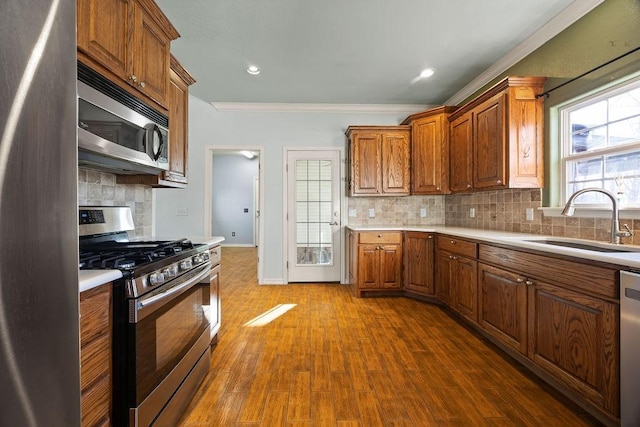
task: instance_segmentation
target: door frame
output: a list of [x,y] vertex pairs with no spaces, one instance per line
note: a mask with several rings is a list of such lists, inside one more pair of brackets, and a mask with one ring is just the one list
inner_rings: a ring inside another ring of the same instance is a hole
[[244,150],[258,152],[259,170],[259,204],[258,208],[261,214],[258,219],[259,228],[257,274],[258,285],[263,283],[264,257],[264,215],[262,214],[264,211],[264,169],[263,165],[264,159],[264,146],[247,146],[215,145],[206,145],[205,151],[204,190],[204,232],[206,236],[212,236],[212,222],[213,218],[212,209],[212,199],[213,155],[218,151],[232,151],[236,152]]
[[341,247],[340,268],[340,284],[348,283],[346,276],[346,257],[344,229],[347,223],[347,201],[345,187],[346,166],[345,149],[342,147],[329,147],[325,146],[315,147],[304,146],[302,147],[290,146],[288,147],[283,147],[283,165],[282,169],[283,195],[283,233],[284,237],[283,242],[283,283],[289,284],[289,277],[287,265],[288,260],[289,240],[289,236],[287,216],[288,210],[288,179],[287,164],[289,151],[337,151],[339,155],[340,170],[339,172],[340,213],[340,224],[339,241],[335,243]]

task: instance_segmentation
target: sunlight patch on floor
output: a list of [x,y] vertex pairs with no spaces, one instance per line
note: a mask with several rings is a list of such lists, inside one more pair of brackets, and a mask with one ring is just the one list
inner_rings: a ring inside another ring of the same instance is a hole
[[280,304],[263,313],[243,325],[246,327],[252,327],[263,326],[269,323],[277,318],[281,316],[291,309],[297,305],[295,304]]

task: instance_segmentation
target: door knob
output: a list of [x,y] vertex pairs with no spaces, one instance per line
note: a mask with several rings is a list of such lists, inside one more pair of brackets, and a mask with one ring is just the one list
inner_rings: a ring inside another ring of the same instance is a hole
[[332,226],[336,225],[339,225],[339,222],[338,221],[334,221],[327,224]]

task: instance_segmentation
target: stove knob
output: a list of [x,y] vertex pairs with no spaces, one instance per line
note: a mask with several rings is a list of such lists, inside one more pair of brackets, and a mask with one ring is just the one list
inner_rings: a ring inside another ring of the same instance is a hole
[[171,278],[176,277],[176,276],[178,272],[178,266],[174,265],[163,270],[163,272],[162,272],[166,278]]
[[165,281],[165,277],[163,273],[155,272],[157,273],[154,273],[150,274],[149,279],[150,282],[153,286],[161,284]]
[[202,263],[204,260],[203,254],[198,254],[193,257],[193,262],[196,264]]
[[210,257],[209,252],[203,252],[202,254],[204,262],[205,261],[210,259]]
[[188,270],[192,268],[193,266],[191,258],[186,260],[182,261],[179,266],[182,271]]

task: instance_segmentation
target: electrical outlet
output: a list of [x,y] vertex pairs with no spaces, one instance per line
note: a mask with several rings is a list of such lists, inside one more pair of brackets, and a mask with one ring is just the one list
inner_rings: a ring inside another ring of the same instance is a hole
[[374,208],[370,208],[369,210],[368,208],[368,214],[369,218],[375,218],[375,210]]
[[526,220],[529,221],[533,221],[534,219],[534,212],[533,208],[526,208],[525,210],[526,216]]
[[348,212],[348,216],[354,218],[352,217],[357,217],[357,209],[355,208],[349,208]]
[[188,216],[188,208],[184,207],[178,207],[180,208],[176,208],[176,216]]
[[232,237],[235,237],[235,234],[237,233],[233,232],[231,234]]
[[475,218],[476,212],[475,213],[475,208],[470,208],[469,214],[470,218]]
[[420,217],[422,218],[426,218],[427,216],[427,208],[421,208],[420,211]]

